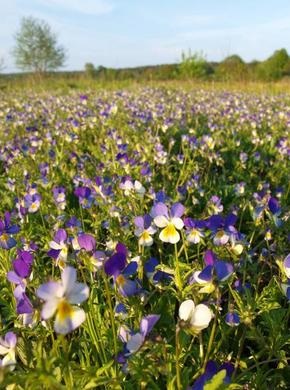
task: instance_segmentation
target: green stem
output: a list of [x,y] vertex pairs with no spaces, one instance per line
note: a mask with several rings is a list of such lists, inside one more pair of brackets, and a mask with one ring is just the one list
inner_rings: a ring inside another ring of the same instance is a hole
[[182,388],[181,384],[180,369],[179,362],[180,352],[179,335],[180,329],[178,325],[177,324],[175,335],[175,347],[176,363],[176,374],[177,390],[183,389]]
[[104,275],[104,279],[106,296],[109,307],[109,311],[112,329],[113,334],[114,352],[115,356],[117,356],[117,336],[116,329],[115,325],[114,312],[111,299],[111,295],[109,286],[108,281],[106,275]]
[[215,315],[213,326],[211,330],[211,332],[209,342],[206,353],[205,358],[203,362],[202,371],[204,371],[207,363],[208,362],[212,347],[213,341],[214,341],[215,333],[217,325],[217,315]]
[[233,376],[233,378],[235,377],[238,369],[241,357],[242,352],[243,350],[244,344],[246,333],[246,327],[244,327],[243,332],[241,337],[240,342],[239,348],[236,360],[235,365]]
[[180,271],[179,264],[178,253],[177,246],[178,245],[174,244],[175,250],[175,283],[179,291],[182,291],[182,281],[180,275]]

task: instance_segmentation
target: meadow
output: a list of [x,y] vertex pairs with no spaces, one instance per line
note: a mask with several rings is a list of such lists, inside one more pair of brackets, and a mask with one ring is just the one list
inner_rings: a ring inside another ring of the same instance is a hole
[[7,86],[0,92],[0,188],[1,194],[0,227],[0,388],[7,389],[184,389],[200,390],[235,389],[288,389],[290,384],[289,355],[290,334],[289,327],[290,276],[289,219],[290,93],[275,85],[273,90],[265,87],[233,88],[173,83],[151,83],[125,88],[114,84],[107,88],[69,88],[63,93],[61,89],[36,87],[32,90]]

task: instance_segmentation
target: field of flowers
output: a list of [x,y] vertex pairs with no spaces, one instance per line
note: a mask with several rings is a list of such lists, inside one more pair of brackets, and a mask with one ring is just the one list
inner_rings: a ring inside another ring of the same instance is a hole
[[287,389],[290,383],[289,354],[290,337],[289,322],[290,281],[289,218],[290,95],[271,96],[217,91],[169,89],[160,87],[131,90],[89,92],[85,95],[75,92],[65,95],[23,93],[2,95],[0,101],[0,183],[1,199],[0,222],[0,388],[15,389],[195,389]]

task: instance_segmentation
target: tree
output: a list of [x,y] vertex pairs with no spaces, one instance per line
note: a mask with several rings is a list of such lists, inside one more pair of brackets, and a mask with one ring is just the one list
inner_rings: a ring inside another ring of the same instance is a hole
[[237,55],[232,55],[227,57],[217,66],[216,73],[217,78],[222,80],[225,81],[235,81],[233,80],[241,81],[245,81],[248,77],[248,70],[247,66],[241,57]]
[[86,63],[85,66],[85,75],[89,78],[94,78],[96,75],[97,71],[95,67],[92,63]]
[[28,70],[40,74],[47,71],[51,71],[63,66],[66,58],[66,54],[64,48],[57,43],[57,37],[55,33],[53,33],[50,27],[45,21],[37,19],[33,17],[26,17],[22,19],[19,32],[15,35],[16,43],[13,53],[18,67],[24,70]]
[[179,66],[179,74],[183,77],[189,78],[198,79],[204,78],[211,73],[211,70],[209,65],[206,60],[205,56],[201,53],[196,52],[192,55],[191,50],[189,50],[187,55],[185,52],[182,52],[182,57],[181,62]]
[[257,69],[257,75],[259,79],[267,81],[275,81],[280,79],[289,72],[289,57],[286,49],[281,49],[275,51],[267,60],[261,63]]

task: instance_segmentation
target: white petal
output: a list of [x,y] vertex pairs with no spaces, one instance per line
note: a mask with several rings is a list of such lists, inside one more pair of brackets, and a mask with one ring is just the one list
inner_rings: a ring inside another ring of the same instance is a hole
[[194,304],[193,300],[189,299],[181,303],[180,307],[179,308],[179,318],[184,321],[187,321],[191,319],[193,312],[195,308],[195,304]]
[[176,228],[176,229],[181,230],[184,226],[184,224],[181,218],[175,217],[171,219],[171,221]]
[[164,242],[167,242],[173,244],[177,243],[180,239],[180,236],[178,232],[175,228],[173,224],[172,226],[174,228],[169,228],[169,226],[163,229],[159,235],[160,240]]
[[67,295],[67,297],[68,301],[72,304],[78,304],[88,299],[89,295],[89,289],[87,285],[83,283],[75,283],[73,287]]
[[59,304],[59,299],[54,299],[47,300],[43,306],[41,313],[42,319],[46,320],[52,317],[54,314],[57,308],[58,302]]
[[212,318],[212,313],[208,307],[209,306],[207,306],[203,304],[198,304],[200,305],[197,305],[194,311],[190,322],[192,326],[195,330],[199,331],[206,328],[209,324]]
[[5,355],[9,352],[10,348],[8,346],[6,347],[0,344],[0,355]]
[[156,216],[154,219],[154,222],[157,227],[162,228],[166,227],[167,226],[169,222],[167,218],[165,216],[161,215],[160,216]]
[[69,315],[65,317],[61,316],[57,314],[56,317],[54,325],[54,329],[56,333],[62,334],[66,334],[72,331],[81,325],[85,320],[85,313],[81,308],[75,307],[74,306],[72,313]]
[[51,241],[49,244],[50,248],[56,250],[60,250],[62,249],[62,245],[59,244],[54,241]]
[[46,301],[48,301],[54,298],[61,298],[63,295],[63,287],[60,283],[56,282],[49,282],[44,284],[39,287],[36,293],[38,297]]
[[2,366],[9,367],[10,371],[12,371],[15,367],[16,361],[15,356],[15,352],[16,351],[12,350],[3,358],[2,362]]
[[75,268],[67,266],[62,272],[62,276],[61,276],[65,294],[67,296],[74,287],[76,280],[76,272]]

